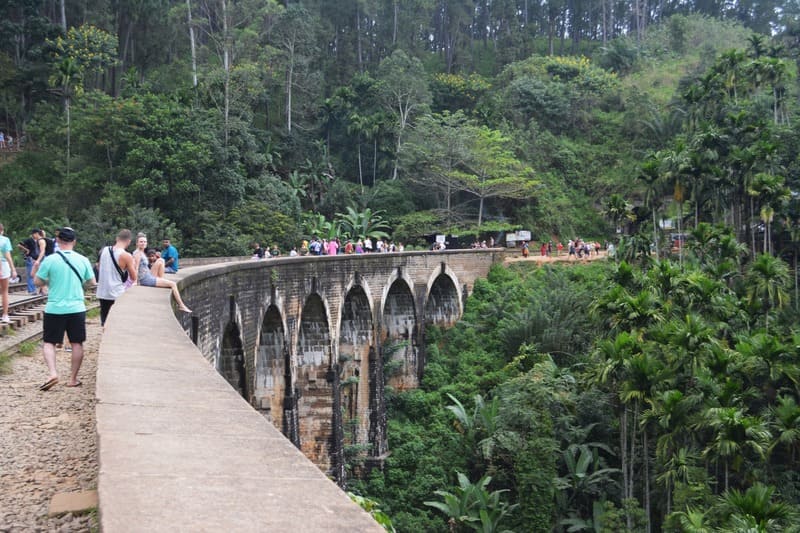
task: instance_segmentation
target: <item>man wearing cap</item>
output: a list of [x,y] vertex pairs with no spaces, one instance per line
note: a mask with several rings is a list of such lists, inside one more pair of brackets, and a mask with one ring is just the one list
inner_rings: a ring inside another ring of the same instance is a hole
[[43,356],[49,372],[47,381],[39,387],[41,391],[49,390],[58,383],[55,344],[62,343],[65,331],[72,346],[70,379],[66,386],[73,387],[82,385],[77,376],[82,362],[84,352],[83,343],[86,338],[86,311],[83,286],[86,282],[96,285],[92,266],[87,258],[73,251],[77,236],[72,228],[67,227],[57,230],[56,237],[59,251],[46,257],[41,263],[35,279],[36,286],[49,286],[48,300],[45,309],[43,325]]

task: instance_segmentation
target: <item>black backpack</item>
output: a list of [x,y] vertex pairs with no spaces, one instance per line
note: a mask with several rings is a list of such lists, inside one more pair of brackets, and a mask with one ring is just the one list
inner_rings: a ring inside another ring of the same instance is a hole
[[46,243],[45,250],[45,256],[48,256],[54,253],[55,249],[55,239],[43,237]]

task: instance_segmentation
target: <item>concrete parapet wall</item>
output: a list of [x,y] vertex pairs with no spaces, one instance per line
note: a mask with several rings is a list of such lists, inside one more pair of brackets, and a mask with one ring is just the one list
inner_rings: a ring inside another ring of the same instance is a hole
[[135,286],[114,305],[101,343],[97,377],[97,425],[100,467],[98,490],[100,526],[104,532],[251,531],[384,531],[240,396],[205,359],[182,330],[170,306],[169,291]]

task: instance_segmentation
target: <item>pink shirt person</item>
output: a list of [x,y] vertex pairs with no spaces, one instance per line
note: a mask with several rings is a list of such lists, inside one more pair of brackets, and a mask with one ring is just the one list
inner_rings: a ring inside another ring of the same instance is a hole
[[338,248],[339,246],[336,240],[331,240],[328,244],[328,255],[332,255],[333,256],[337,255]]

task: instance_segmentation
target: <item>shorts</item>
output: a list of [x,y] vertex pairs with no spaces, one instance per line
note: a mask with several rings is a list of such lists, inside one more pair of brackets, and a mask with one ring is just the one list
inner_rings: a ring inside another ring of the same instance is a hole
[[155,287],[156,286],[157,278],[151,275],[147,276],[139,279],[138,281],[141,286],[151,287]]
[[75,313],[62,315],[46,313],[44,314],[43,329],[43,340],[45,343],[58,344],[62,343],[65,331],[71,343],[83,343],[86,338],[86,329],[85,324],[86,312]]
[[0,279],[9,279],[11,276],[11,271],[9,263],[5,261],[1,261],[3,262],[0,262]]

